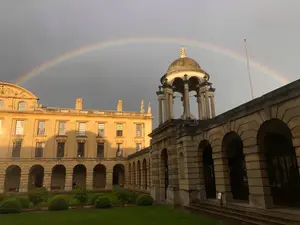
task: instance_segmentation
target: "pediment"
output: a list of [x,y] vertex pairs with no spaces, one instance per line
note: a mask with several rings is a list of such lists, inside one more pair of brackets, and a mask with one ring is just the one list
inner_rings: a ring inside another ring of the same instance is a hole
[[35,95],[26,89],[14,84],[8,83],[0,82],[0,97],[11,97],[23,99],[38,99]]

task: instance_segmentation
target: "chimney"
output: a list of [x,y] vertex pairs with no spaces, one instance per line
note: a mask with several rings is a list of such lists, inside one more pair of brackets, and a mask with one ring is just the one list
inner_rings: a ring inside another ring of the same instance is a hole
[[76,102],[75,107],[76,110],[82,110],[83,106],[83,102],[82,98],[76,98]]
[[122,100],[118,100],[117,109],[118,112],[122,112]]

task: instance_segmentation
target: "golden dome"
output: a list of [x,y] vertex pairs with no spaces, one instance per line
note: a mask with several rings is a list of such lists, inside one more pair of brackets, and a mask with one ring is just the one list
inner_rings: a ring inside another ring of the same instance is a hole
[[192,58],[186,57],[185,52],[185,50],[182,46],[181,51],[181,57],[172,62],[167,71],[167,74],[170,74],[176,72],[190,71],[201,72],[203,73],[203,71],[198,63],[194,60]]

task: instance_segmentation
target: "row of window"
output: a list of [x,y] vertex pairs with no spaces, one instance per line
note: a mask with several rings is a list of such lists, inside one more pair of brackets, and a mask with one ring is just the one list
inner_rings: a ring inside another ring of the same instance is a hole
[[[18,106],[17,110],[20,111],[26,111],[27,107],[27,106],[26,102],[22,101],[20,101],[19,103],[18,101]],[[2,100],[0,100],[0,108],[1,110],[4,106],[4,101]]]
[[[36,134],[39,136],[43,136],[46,135],[46,121],[38,121],[37,132]],[[15,131],[15,135],[24,135],[24,120],[17,120],[16,122]],[[58,132],[57,134],[61,136],[65,136],[66,134],[66,122],[61,120],[58,124]],[[86,122],[80,122],[78,128],[77,136],[86,136],[86,131],[87,133],[86,126]],[[103,123],[98,123],[97,128],[97,134],[100,138],[105,136],[105,124]],[[118,137],[122,137],[123,135],[123,124],[119,123],[116,126],[116,136]],[[136,124],[136,137],[142,137],[142,128],[143,130],[142,124]],[[1,135],[2,127],[2,120],[0,120],[0,133]]]
[[[13,142],[12,154],[13,155],[11,156],[16,158],[20,157],[22,146],[22,140],[17,140]],[[45,147],[45,142],[38,142],[36,143],[35,152],[35,157],[38,158],[42,158],[43,156],[44,151]],[[59,158],[63,158],[65,154],[65,142],[57,142],[57,148],[56,157]],[[85,142],[78,142],[77,145],[77,157],[81,158],[86,156],[85,155]],[[104,158],[104,143],[102,142],[97,142],[97,152],[96,157],[99,158]],[[121,143],[117,143],[116,157],[122,157],[123,155],[123,144]],[[143,148],[141,143],[136,143],[136,150],[139,151]]]

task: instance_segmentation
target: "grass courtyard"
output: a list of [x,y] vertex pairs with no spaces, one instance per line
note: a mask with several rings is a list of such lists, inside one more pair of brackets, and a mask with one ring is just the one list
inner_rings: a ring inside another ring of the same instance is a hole
[[219,221],[215,220],[203,219],[199,216],[190,214],[182,211],[174,209],[168,206],[158,205],[151,206],[145,206],[139,207],[135,206],[127,207],[118,207],[107,209],[91,209],[75,210],[52,212],[47,211],[41,212],[27,212],[19,214],[14,214],[0,215],[0,224],[3,225],[54,225],[64,225],[68,224],[77,225],[93,225],[97,224],[118,225],[165,225],[169,224],[176,225],[218,225]]

